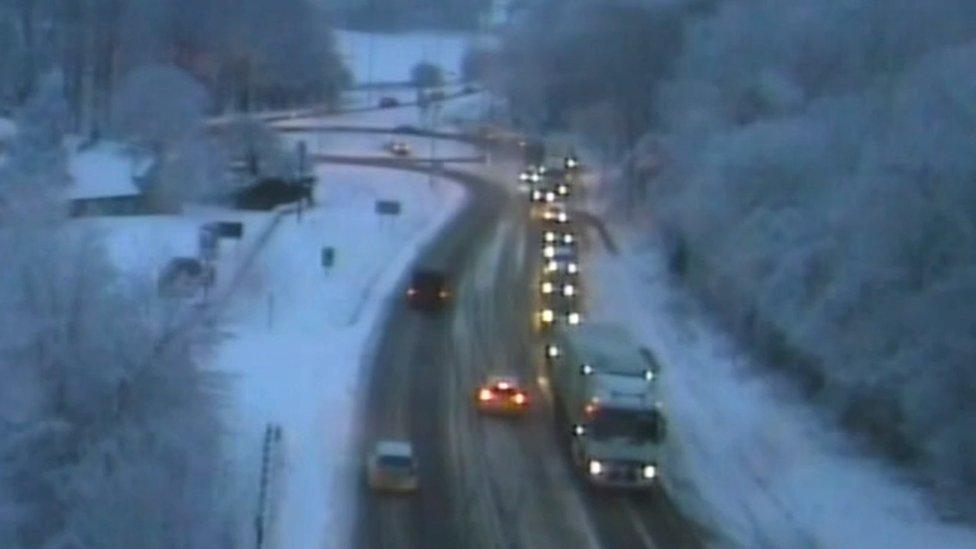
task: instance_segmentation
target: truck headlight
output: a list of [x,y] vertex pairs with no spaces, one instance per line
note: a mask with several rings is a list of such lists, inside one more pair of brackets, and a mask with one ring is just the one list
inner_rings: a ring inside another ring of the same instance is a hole
[[652,479],[656,478],[657,474],[657,469],[655,465],[645,465],[642,469],[642,477],[645,479]]
[[594,476],[600,475],[603,471],[603,467],[602,463],[596,460],[590,460],[588,465],[589,473]]

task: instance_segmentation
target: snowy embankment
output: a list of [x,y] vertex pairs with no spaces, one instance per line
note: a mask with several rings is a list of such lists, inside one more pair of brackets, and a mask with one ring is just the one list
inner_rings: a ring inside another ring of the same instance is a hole
[[[228,338],[217,351],[214,368],[234,376],[235,394],[230,403],[230,432],[236,469],[244,472],[243,485],[237,488],[248,530],[257,504],[262,433],[268,423],[283,427],[283,465],[269,510],[269,537],[277,547],[348,547],[354,515],[353,494],[358,485],[358,456],[352,456],[357,391],[370,334],[377,328],[381,311],[399,296],[398,281],[422,248],[461,207],[466,193],[453,183],[438,181],[431,187],[426,176],[383,169],[330,167],[320,169],[317,206],[301,215],[284,218],[222,319]],[[403,209],[399,217],[377,216],[376,200],[399,200]],[[324,268],[320,258],[324,247],[334,248],[334,266]],[[242,538],[249,543],[255,533],[245,530]]]
[[629,325],[640,342],[654,351],[664,365],[673,454],[670,465],[670,490],[682,507],[705,526],[719,533],[722,545],[749,547],[842,547],[859,548],[976,547],[976,531],[941,522],[930,512],[922,495],[894,471],[866,455],[829,426],[786,385],[756,370],[743,350],[711,320],[702,308],[669,278],[660,250],[653,244],[624,240],[621,257],[595,250],[586,262],[591,318]]

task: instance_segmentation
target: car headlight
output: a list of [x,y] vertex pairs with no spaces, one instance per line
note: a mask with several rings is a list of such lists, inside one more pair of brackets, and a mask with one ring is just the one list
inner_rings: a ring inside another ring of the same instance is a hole
[[568,314],[567,320],[570,325],[578,325],[581,320],[580,314],[577,312],[573,312]]
[[568,194],[569,188],[565,185],[559,185],[557,188],[557,192],[561,195],[565,195]]
[[547,323],[552,323],[554,320],[554,312],[550,309],[546,309],[541,312],[541,318],[542,322]]
[[559,269],[558,268],[558,264],[556,261],[552,260],[546,264],[545,271],[549,273],[554,272]]
[[571,284],[567,284],[563,286],[563,295],[567,297],[571,297],[575,295],[575,287]]
[[572,234],[565,234],[563,237],[563,242],[566,244],[571,244],[574,242],[574,238]]
[[652,465],[645,465],[642,469],[642,477],[645,479],[652,479],[656,478],[657,474],[657,470],[656,466]]
[[553,290],[553,284],[550,282],[544,282],[541,287],[541,290],[543,294],[551,294]]
[[548,243],[554,242],[556,239],[556,234],[552,231],[546,231],[544,234],[544,241]]
[[558,215],[557,219],[560,223],[564,223],[568,221],[568,215],[564,212],[560,212]]
[[600,475],[603,471],[603,465],[600,461],[594,460],[590,460],[588,465],[589,473],[594,476]]
[[530,176],[527,172],[523,172],[519,174],[519,180],[524,182],[530,180]]
[[558,347],[554,345],[548,345],[546,348],[546,355],[551,358],[559,357],[560,352]]
[[543,256],[548,259],[554,257],[555,253],[555,248],[552,246],[546,246],[543,250]]
[[552,192],[550,191],[546,193],[545,197],[546,201],[550,203],[555,201],[556,195]]
[[578,266],[576,263],[572,262],[568,264],[567,268],[567,272],[571,274],[576,274],[578,271]]
[[530,177],[531,181],[535,183],[538,183],[541,179],[540,175],[537,173],[533,173]]
[[532,199],[535,200],[540,200],[542,196],[542,195],[541,191],[537,190],[536,190],[532,192]]

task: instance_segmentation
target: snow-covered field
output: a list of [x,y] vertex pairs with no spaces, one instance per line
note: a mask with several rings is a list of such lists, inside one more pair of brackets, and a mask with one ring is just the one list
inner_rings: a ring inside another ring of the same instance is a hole
[[381,34],[342,30],[337,30],[336,36],[340,51],[346,64],[352,72],[357,83],[378,82],[409,82],[411,68],[420,61],[426,61],[440,66],[444,69],[447,80],[455,80],[460,73],[461,61],[467,46],[473,38],[468,33],[446,32],[412,32]]
[[[240,501],[256,504],[262,432],[268,422],[283,426],[284,468],[275,508],[277,546],[292,548],[332,546],[348,547],[353,519],[352,493],[357,487],[357,456],[352,456],[355,398],[369,338],[389,301],[399,297],[401,276],[422,247],[457,212],[464,199],[464,191],[452,183],[438,182],[431,188],[426,176],[382,169],[322,167],[316,208],[306,212],[300,220],[291,215],[279,226],[228,311],[224,324],[229,336],[218,352],[213,368],[233,375],[234,395],[230,402],[232,447],[237,469],[245,472],[244,485],[239,487]],[[379,217],[375,212],[376,199],[399,200],[404,210],[399,218]],[[322,247],[335,248],[335,265],[326,269],[320,263]]]
[[658,248],[625,241],[621,257],[595,250],[585,261],[592,319],[618,322],[631,328],[636,338],[655,352],[664,364],[674,453],[671,462],[671,491],[695,518],[722,533],[727,544],[744,547],[816,547],[861,548],[976,547],[976,531],[938,521],[929,510],[921,494],[890,469],[863,454],[800,402],[800,397],[749,367],[748,358],[730,337],[722,333],[683,289],[670,283]]

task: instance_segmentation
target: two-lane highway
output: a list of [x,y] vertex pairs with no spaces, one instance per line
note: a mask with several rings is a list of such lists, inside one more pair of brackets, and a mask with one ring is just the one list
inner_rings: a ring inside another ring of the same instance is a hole
[[[698,547],[698,531],[663,494],[628,494],[593,490],[570,469],[564,451],[565,435],[556,426],[544,387],[538,386],[540,345],[531,328],[539,250],[537,230],[528,223],[524,202],[500,184],[465,172],[446,169],[439,174],[464,185],[472,196],[465,208],[421,255],[417,265],[447,270],[456,290],[456,301],[443,314],[427,314],[407,309],[404,299],[395,299],[380,329],[361,400],[362,436],[358,446],[362,457],[377,438],[406,438],[413,442],[419,463],[420,491],[402,497],[371,493],[362,482],[354,544],[356,548],[561,547]],[[479,416],[472,405],[474,387],[489,373],[513,373],[530,383],[534,407],[526,417],[509,420]],[[423,165],[391,159],[328,159],[334,161],[423,171]]]

